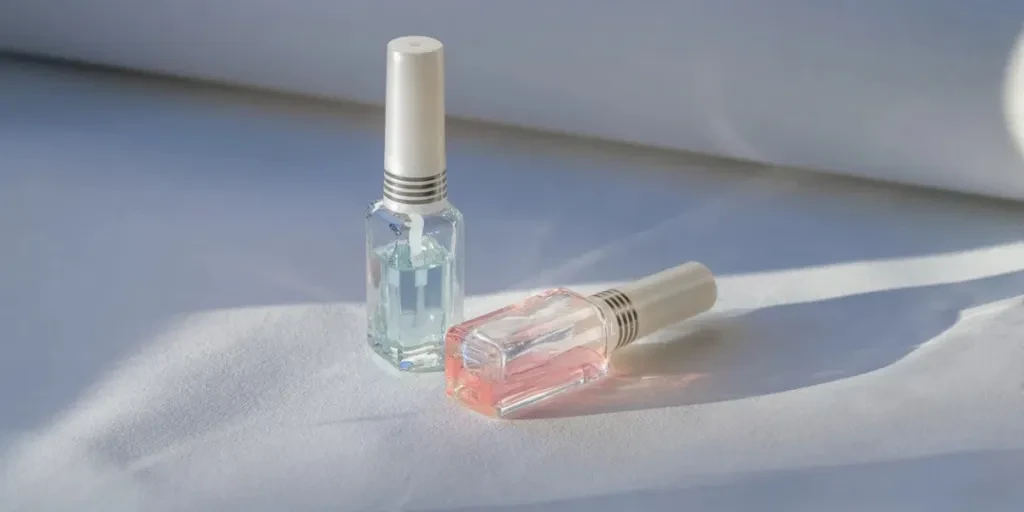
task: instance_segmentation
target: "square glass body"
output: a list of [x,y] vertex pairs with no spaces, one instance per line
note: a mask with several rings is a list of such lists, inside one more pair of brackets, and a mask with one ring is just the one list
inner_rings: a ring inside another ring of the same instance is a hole
[[476,411],[489,416],[502,417],[524,412],[526,408],[605,376],[608,368],[608,340],[617,338],[617,323],[607,321],[606,312],[591,299],[564,288],[560,288],[527,298],[523,301],[455,326],[448,331],[445,344],[446,393]]
[[417,214],[402,213],[388,209],[383,201],[376,201],[367,209],[366,220],[367,341],[374,351],[398,369],[405,371],[440,371],[443,367],[443,345],[445,333],[449,327],[463,320],[463,222],[461,213],[450,203],[431,213]]

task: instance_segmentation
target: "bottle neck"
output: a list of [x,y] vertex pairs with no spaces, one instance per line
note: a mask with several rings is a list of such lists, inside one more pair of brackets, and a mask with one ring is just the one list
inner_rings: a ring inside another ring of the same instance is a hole
[[447,206],[447,174],[445,169],[435,175],[409,177],[390,172],[385,168],[383,186],[383,199],[386,205],[390,210],[406,213],[427,213],[440,210]]
[[591,298],[606,310],[618,328],[616,338],[607,342],[611,350],[618,349],[652,333],[706,311],[713,307],[717,299],[717,286],[710,270],[697,262],[689,262],[620,286],[594,294]]
[[592,295],[589,297],[602,306],[609,315],[609,320],[615,323],[617,327],[617,336],[608,340],[608,347],[609,351],[617,349],[627,345],[636,339],[639,331],[639,315],[630,298],[618,289],[611,288]]

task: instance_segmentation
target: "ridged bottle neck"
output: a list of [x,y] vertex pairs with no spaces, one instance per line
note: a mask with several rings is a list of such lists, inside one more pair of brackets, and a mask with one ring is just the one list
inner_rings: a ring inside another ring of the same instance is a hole
[[397,211],[424,212],[442,209],[447,203],[447,174],[446,169],[433,176],[419,177],[406,177],[384,170],[383,197],[389,208]]
[[639,322],[638,313],[631,299],[621,291],[613,288],[591,295],[590,298],[604,307],[611,315],[610,321],[614,322],[617,327],[617,337],[608,341],[608,350],[616,350],[636,340],[639,329]]
[[713,275],[707,267],[694,261],[677,266],[593,295],[591,299],[595,301],[611,315],[618,328],[617,339],[607,341],[610,350],[614,350],[671,325],[709,310],[717,301],[717,286]]

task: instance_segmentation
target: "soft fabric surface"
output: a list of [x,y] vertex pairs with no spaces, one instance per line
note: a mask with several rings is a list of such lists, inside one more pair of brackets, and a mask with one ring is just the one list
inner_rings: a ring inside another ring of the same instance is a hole
[[520,421],[500,422],[479,417],[444,399],[440,375],[400,375],[375,360],[364,342],[363,209],[379,193],[382,149],[380,113],[12,62],[0,62],[0,300],[0,511],[547,510],[1018,511],[1024,508],[1024,302],[1024,206],[925,192],[459,124],[450,129],[451,196],[467,215],[469,311],[480,314],[539,288],[562,285],[589,292],[691,259],[706,263],[720,278],[720,302],[712,312],[624,350],[615,361],[615,378]]
[[384,102],[385,42],[408,33],[435,36],[446,45],[448,112],[463,117],[746,159],[772,165],[791,166],[1024,200],[1024,2],[1017,0],[558,0],[434,0],[376,0],[359,2],[328,0],[5,0],[0,3],[0,48],[370,103]]

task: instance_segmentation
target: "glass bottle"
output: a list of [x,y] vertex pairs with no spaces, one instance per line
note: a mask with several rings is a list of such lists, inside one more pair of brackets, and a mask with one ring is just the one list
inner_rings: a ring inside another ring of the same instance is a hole
[[564,288],[553,289],[452,327],[447,334],[445,349],[446,393],[471,409],[489,416],[502,417],[524,412],[527,408],[606,376],[611,353],[646,335],[710,309],[717,299],[717,287],[710,271],[699,263],[690,262],[652,275],[621,287],[586,296]]
[[367,284],[368,340],[374,351],[400,370],[417,371],[439,371],[443,365],[442,349],[444,334],[449,327],[462,321],[463,301],[462,215],[454,206],[448,205],[437,211],[425,214],[397,212],[389,208],[383,199],[371,204],[367,214]]
[[367,280],[367,339],[374,351],[402,371],[440,371],[443,367],[443,338],[448,327],[463,320],[463,222],[461,213],[448,200],[445,149],[445,126],[443,60],[443,46],[435,38],[408,35],[388,42],[386,117],[383,197],[371,204],[366,214]]

